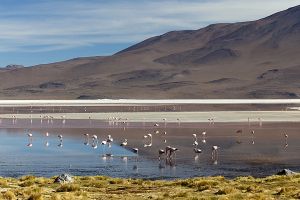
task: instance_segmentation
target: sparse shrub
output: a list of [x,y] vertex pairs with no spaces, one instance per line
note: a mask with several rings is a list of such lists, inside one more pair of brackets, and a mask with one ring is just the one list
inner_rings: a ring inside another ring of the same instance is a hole
[[58,187],[56,191],[59,192],[69,192],[78,191],[80,190],[80,186],[77,184],[65,184],[61,185],[59,188]]
[[141,179],[134,179],[130,182],[133,184],[138,185],[142,185],[143,184],[143,180]]
[[164,196],[165,198],[170,196],[168,192],[166,192],[163,194],[163,198]]
[[3,187],[7,187],[8,185],[7,180],[2,178],[0,178],[0,186]]
[[34,185],[35,183],[34,179],[29,179],[27,180],[26,180],[19,184],[19,186],[24,187],[28,187]]
[[115,179],[109,180],[110,185],[111,184],[122,184],[123,183],[123,179],[117,178],[113,178]]
[[33,180],[37,177],[30,175],[26,175],[28,176],[23,176],[18,180],[22,181],[31,180]]
[[15,200],[16,198],[15,194],[11,191],[9,190],[5,192],[4,192],[2,196],[3,199],[8,200]]
[[92,181],[85,182],[81,184],[82,186],[87,187],[92,187],[101,188],[106,187],[108,183],[106,182],[108,181],[102,180],[90,180]]
[[61,200],[61,199],[60,195],[56,194],[54,194],[51,196],[51,200]]
[[202,185],[204,186],[198,186],[197,191],[200,192],[210,189],[211,189],[211,186],[207,185]]
[[291,193],[297,189],[298,188],[288,187],[283,187],[279,190],[280,191],[275,194],[279,195],[283,195]]
[[176,197],[187,197],[188,195],[188,193],[186,192],[180,192],[175,195],[173,196]]
[[29,200],[43,200],[42,194],[38,193],[34,193],[30,195],[28,199]]
[[237,190],[236,189],[232,187],[227,187],[223,188],[219,190],[214,194],[218,195],[225,195],[233,193]]

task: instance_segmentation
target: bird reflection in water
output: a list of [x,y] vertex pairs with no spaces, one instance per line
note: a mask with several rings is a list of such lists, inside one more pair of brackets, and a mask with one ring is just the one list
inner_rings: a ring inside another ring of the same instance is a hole
[[218,164],[218,152],[220,148],[219,146],[212,146],[212,158],[211,156],[213,164],[216,165]]
[[45,146],[48,147],[50,145],[48,140],[49,134],[47,131],[45,135],[46,137]]
[[287,148],[288,146],[288,134],[284,133],[285,141],[284,148]]
[[147,147],[151,147],[152,145],[152,140],[153,142],[152,138],[152,134],[148,133],[150,134],[144,135],[144,139],[146,140],[144,145],[145,149]]
[[27,133],[28,138],[28,142],[27,147],[32,147],[33,145],[33,141],[32,137],[33,139],[33,135],[30,131],[29,133]]
[[253,129],[251,132],[251,137],[252,141],[251,139],[251,144],[255,144],[254,137],[254,133],[255,133]]
[[98,139],[97,135],[92,135],[92,143],[91,147],[95,149],[99,148],[98,147]]

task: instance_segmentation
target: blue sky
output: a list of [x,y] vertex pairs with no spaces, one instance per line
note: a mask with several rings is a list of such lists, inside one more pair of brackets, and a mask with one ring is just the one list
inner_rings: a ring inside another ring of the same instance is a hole
[[194,29],[198,29],[212,23],[225,22],[233,22],[250,20],[254,20],[288,8],[300,4],[300,0],[238,0],[133,0],[22,0],[0,0],[0,66],[5,66],[9,64],[22,64],[27,66],[64,60],[77,57],[101,55],[109,55],[147,38],[173,30]]

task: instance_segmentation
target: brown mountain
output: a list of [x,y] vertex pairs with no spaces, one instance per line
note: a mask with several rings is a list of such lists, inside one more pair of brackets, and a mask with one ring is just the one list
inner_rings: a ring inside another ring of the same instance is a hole
[[80,58],[67,61],[44,65],[0,71],[0,98],[5,99],[45,99],[108,98],[296,98],[300,96],[300,5],[256,21],[233,23],[214,24],[198,30],[174,31],[148,39],[142,42],[123,50],[112,56]]

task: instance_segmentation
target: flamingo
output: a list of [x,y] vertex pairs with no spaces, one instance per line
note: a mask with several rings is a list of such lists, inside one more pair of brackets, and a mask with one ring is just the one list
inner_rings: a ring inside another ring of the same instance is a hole
[[87,133],[84,134],[85,138],[84,145],[89,145],[89,134]]
[[128,142],[127,139],[124,139],[124,142],[121,143],[120,146],[127,146]]
[[[150,134],[145,135],[144,138],[149,138],[150,138],[150,142],[149,140],[148,144],[144,144],[144,147],[151,147],[152,145],[152,134],[148,133]],[[145,136],[146,136],[147,137],[145,137]]]
[[193,146],[198,146],[197,135],[196,134],[192,134],[194,138]]
[[97,135],[92,135],[92,148],[96,149],[98,146],[98,139]]
[[165,150],[161,149],[160,148],[158,152],[159,156],[159,160],[161,160],[161,157],[164,153],[165,155]]
[[113,142],[113,139],[111,135],[108,135],[107,142],[109,143]]
[[217,159],[218,155],[218,150],[221,148],[218,146],[212,146],[212,159],[215,160]]
[[139,150],[138,148],[132,148],[132,151],[136,154],[138,154]]
[[110,151],[110,153],[105,154],[110,157],[113,155],[112,152],[111,148],[111,144],[113,141],[113,139],[111,135],[108,135],[108,139],[107,137],[106,141],[108,145],[108,147]]
[[180,150],[179,149],[174,147],[172,147],[168,150],[170,151],[169,158],[172,158],[174,154],[175,158],[176,156],[176,152]]
[[168,119],[164,118],[163,119],[165,128],[166,126],[166,120]]
[[194,152],[197,154],[203,153],[202,152],[202,150],[198,148],[194,148]]
[[178,126],[180,126],[180,120],[181,119],[177,118]]
[[261,127],[262,125],[262,119],[260,118],[258,118],[259,122],[259,126]]
[[242,134],[242,130],[240,129],[235,132],[238,134],[239,134],[238,137],[237,143],[239,144],[243,143],[241,141],[241,138],[240,138]]
[[195,140],[193,144],[193,146],[198,146],[198,142]]
[[[138,161],[139,151],[139,149],[137,148],[132,148],[132,152],[136,154],[136,163]],[[135,170],[139,169],[138,168],[137,165],[134,165],[133,168]]]
[[60,140],[61,142],[63,140],[63,136],[62,135],[58,135],[58,137]]

